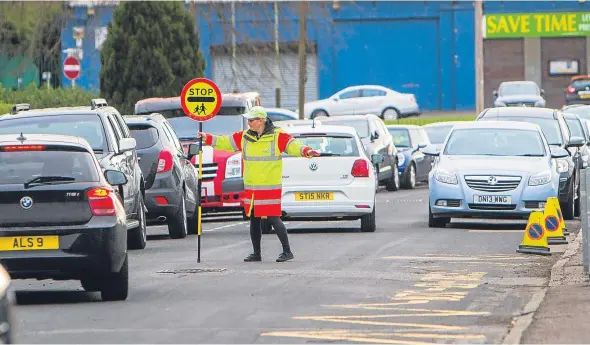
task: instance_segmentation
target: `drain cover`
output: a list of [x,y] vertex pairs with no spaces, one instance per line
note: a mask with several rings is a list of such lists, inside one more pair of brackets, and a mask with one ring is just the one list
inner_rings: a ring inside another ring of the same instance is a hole
[[188,274],[207,273],[222,272],[227,270],[224,268],[205,268],[201,269],[168,269],[159,271],[156,273],[169,274]]

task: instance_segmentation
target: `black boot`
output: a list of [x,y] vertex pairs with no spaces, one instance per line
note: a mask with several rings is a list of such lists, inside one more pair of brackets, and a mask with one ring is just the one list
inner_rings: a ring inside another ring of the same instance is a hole
[[293,259],[294,259],[294,255],[290,252],[284,252],[279,255],[279,256],[276,260],[276,262],[282,262],[287,261]]
[[261,258],[261,257],[260,253],[253,253],[249,255],[244,259],[244,262],[254,262],[263,260]]

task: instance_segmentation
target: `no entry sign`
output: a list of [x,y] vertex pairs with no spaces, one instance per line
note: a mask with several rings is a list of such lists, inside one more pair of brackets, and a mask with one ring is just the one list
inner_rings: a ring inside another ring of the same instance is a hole
[[69,80],[74,80],[79,77],[81,69],[80,61],[75,57],[72,56],[68,57],[64,60],[63,68],[64,74]]

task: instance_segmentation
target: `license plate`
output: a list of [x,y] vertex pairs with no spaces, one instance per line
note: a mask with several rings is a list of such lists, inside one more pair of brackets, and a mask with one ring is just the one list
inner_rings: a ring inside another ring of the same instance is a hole
[[0,251],[7,251],[30,250],[50,250],[59,249],[59,236],[21,236],[17,237],[0,237]]
[[586,99],[590,98],[590,94],[581,94],[578,96],[582,99]]
[[295,193],[295,200],[298,201],[326,201],[333,200],[334,198],[334,193],[332,192],[297,192],[299,193]]
[[475,195],[474,198],[474,203],[483,204],[510,204],[511,202],[511,196],[488,195]]

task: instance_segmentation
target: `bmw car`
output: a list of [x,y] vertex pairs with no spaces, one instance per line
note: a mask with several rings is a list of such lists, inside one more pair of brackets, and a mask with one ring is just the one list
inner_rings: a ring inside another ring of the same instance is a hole
[[486,218],[497,219],[508,218],[527,219],[532,210],[544,208],[547,198],[558,196],[560,176],[556,166],[556,159],[568,156],[568,152],[560,147],[550,147],[539,125],[525,122],[491,121],[456,124],[440,151],[432,147],[428,147],[424,150],[425,154],[437,157],[432,170],[429,175],[429,227],[444,227],[454,218]]

